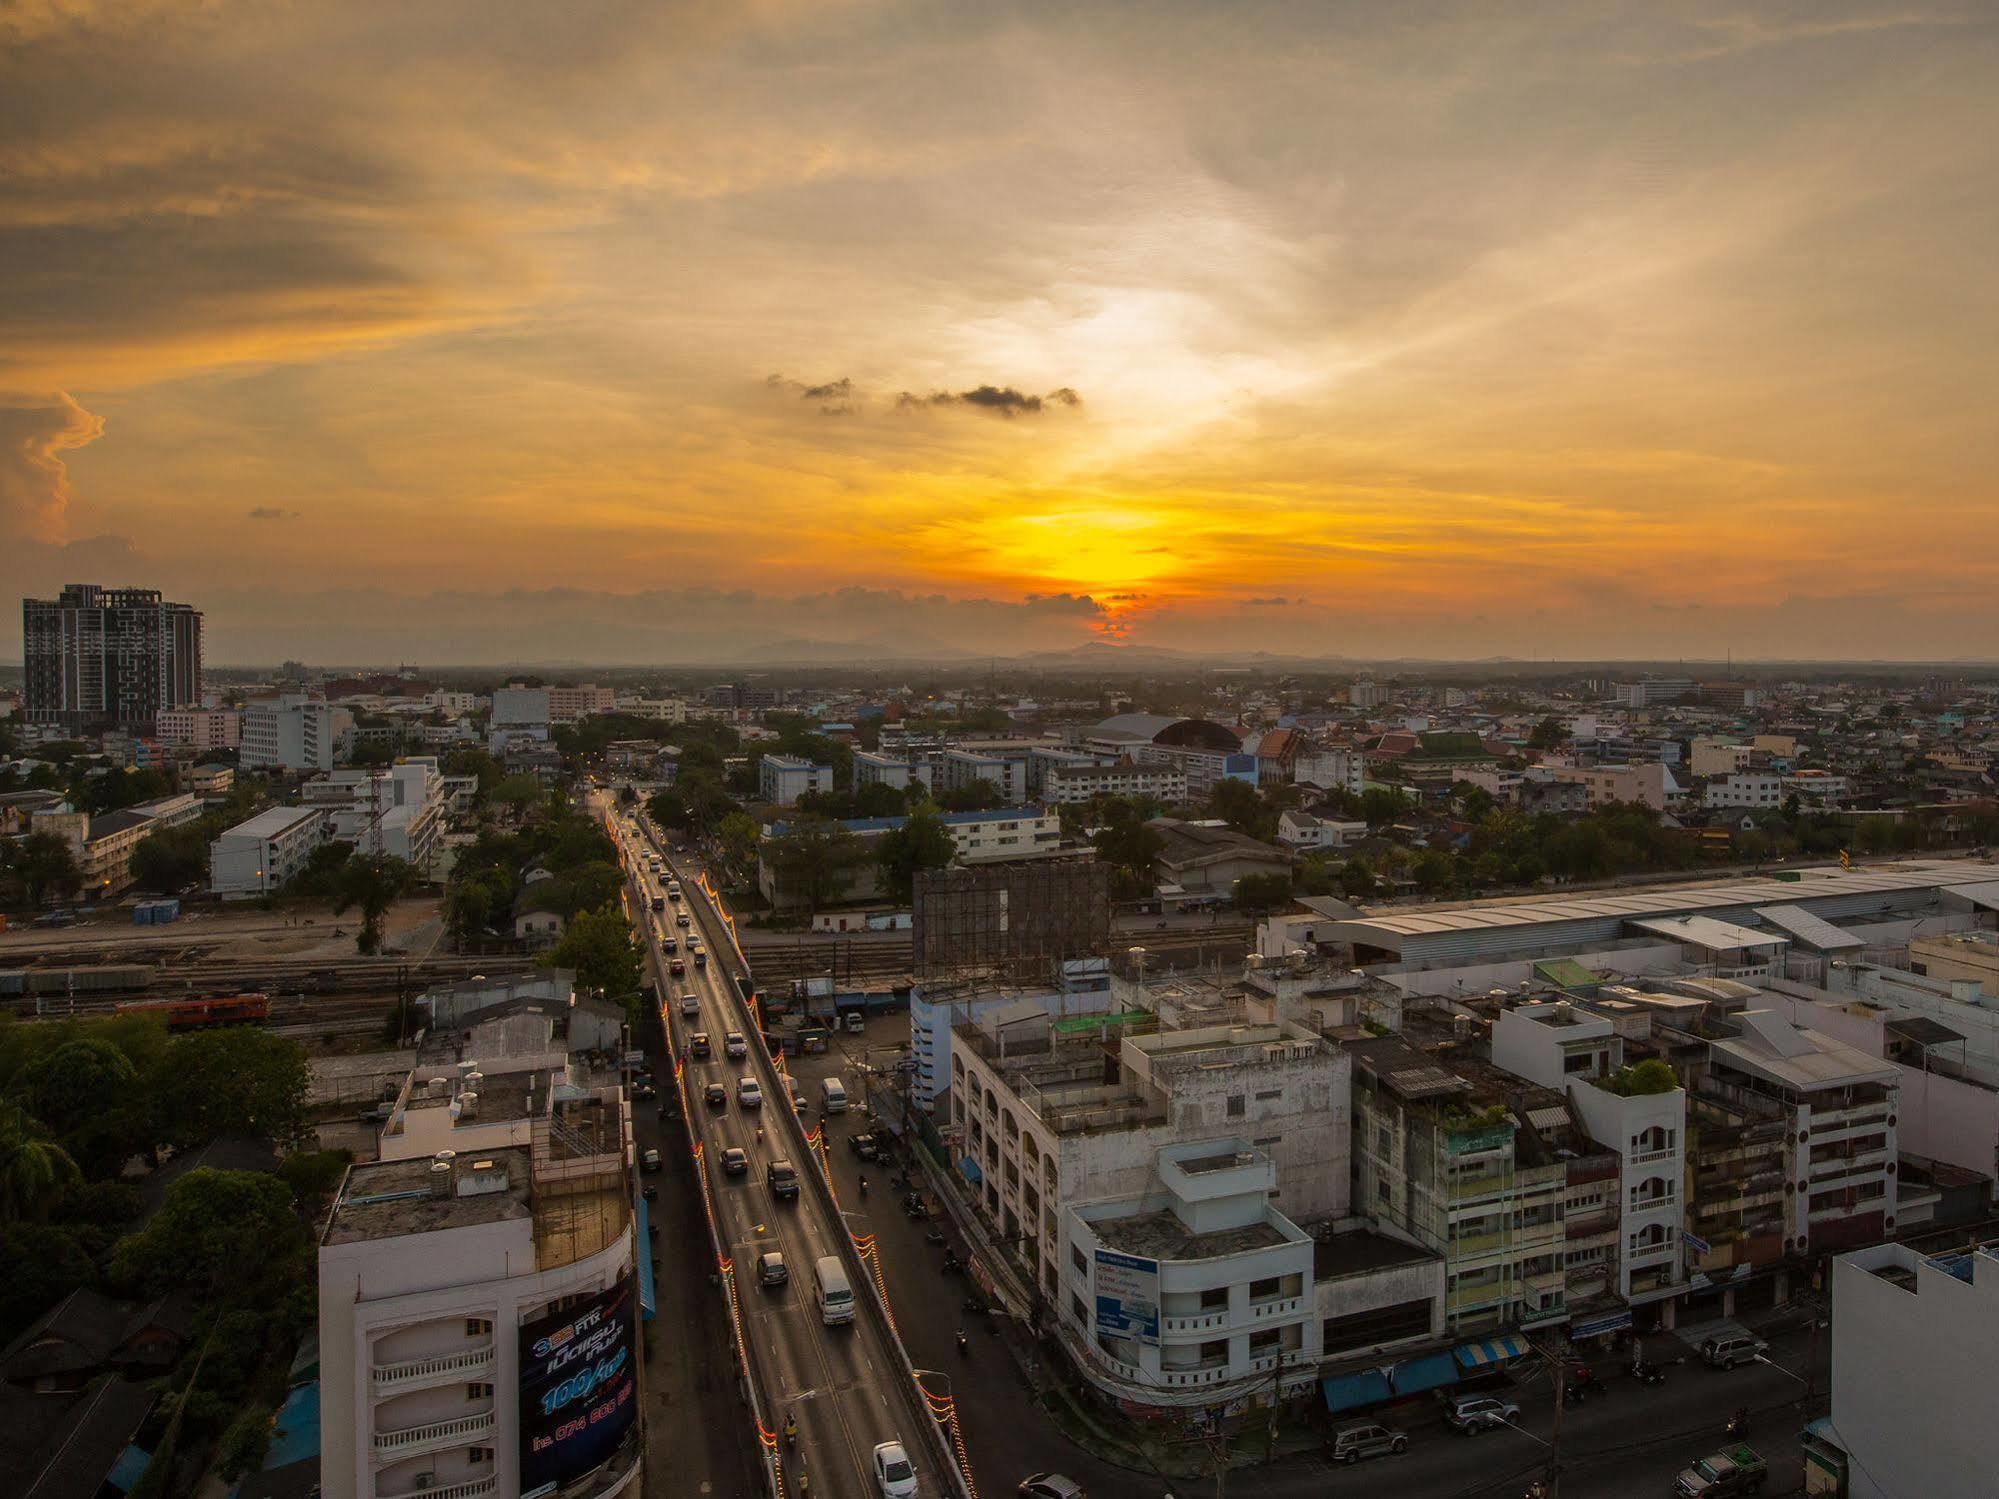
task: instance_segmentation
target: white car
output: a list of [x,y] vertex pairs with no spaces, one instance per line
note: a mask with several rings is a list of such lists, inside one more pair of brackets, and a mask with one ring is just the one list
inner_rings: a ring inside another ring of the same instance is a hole
[[737,1091],[737,1100],[740,1107],[747,1108],[762,1108],[762,1097],[760,1087],[755,1078],[745,1077],[739,1080]]
[[885,1499],[910,1499],[919,1492],[916,1471],[900,1441],[891,1440],[877,1445],[873,1450],[873,1468],[880,1495]]

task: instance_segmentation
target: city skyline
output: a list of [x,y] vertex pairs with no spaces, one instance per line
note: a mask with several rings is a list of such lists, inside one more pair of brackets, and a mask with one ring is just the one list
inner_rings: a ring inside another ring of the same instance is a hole
[[1418,18],[1289,6],[934,9],[895,4],[692,6],[258,8],[49,0],[0,13],[0,80],[17,169],[0,193],[0,522],[10,530],[0,589],[45,598],[76,580],[160,589],[205,611],[211,660],[728,661],[795,641],[917,656],[1059,650],[1092,641],[1314,657],[1983,660],[1999,657],[1995,432],[1976,391],[1991,384],[1995,20],[1969,4],[1430,6]]

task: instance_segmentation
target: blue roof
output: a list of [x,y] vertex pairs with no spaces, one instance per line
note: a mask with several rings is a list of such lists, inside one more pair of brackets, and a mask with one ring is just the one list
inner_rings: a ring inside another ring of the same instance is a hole
[[275,1417],[272,1440],[263,1465],[264,1469],[272,1469],[318,1457],[321,1448],[320,1389],[318,1381],[295,1386]]
[[[939,819],[947,826],[958,827],[1043,817],[1044,813],[1039,807],[1026,806],[993,810],[942,812]],[[840,820],[840,826],[850,832],[861,833],[883,832],[899,828],[907,819],[904,814]],[[789,833],[789,823],[773,822],[767,826],[771,836],[782,837]]]
[[1457,1383],[1461,1376],[1452,1353],[1438,1352],[1405,1360],[1397,1364],[1392,1371],[1393,1388],[1398,1396],[1406,1396]]

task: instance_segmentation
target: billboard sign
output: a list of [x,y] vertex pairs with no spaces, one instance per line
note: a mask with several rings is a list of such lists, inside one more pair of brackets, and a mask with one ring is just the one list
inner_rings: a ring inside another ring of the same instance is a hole
[[1100,1248],[1095,1250],[1095,1301],[1097,1330],[1113,1335],[1133,1338],[1144,1344],[1157,1345],[1160,1337],[1159,1291],[1159,1261]]
[[523,1325],[519,1333],[520,1385],[520,1493],[523,1499],[556,1491],[609,1459],[636,1422],[635,1299],[631,1275],[586,1301]]

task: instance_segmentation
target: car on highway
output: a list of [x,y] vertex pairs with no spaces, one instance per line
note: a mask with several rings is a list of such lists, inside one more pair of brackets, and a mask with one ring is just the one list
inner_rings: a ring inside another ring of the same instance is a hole
[[696,993],[682,993],[679,997],[679,1009],[683,1018],[694,1018],[699,1015],[700,1007],[700,1000]]
[[742,1058],[746,1056],[747,1048],[746,1039],[742,1033],[732,1031],[725,1034],[724,1047],[726,1056],[730,1058]]
[[647,1148],[641,1158],[642,1170],[649,1173],[661,1171],[662,1167],[662,1159],[657,1149]]
[[722,1163],[725,1174],[730,1176],[747,1175],[749,1163],[749,1155],[742,1147],[732,1146],[724,1149]]
[[680,927],[685,928],[691,926],[691,918],[689,914],[685,909],[680,909],[676,915],[676,924]]
[[658,1190],[656,1186],[651,1184],[646,1184],[642,1189],[642,1195],[645,1201],[650,1202],[657,1200],[657,1194]]
[[788,1282],[788,1268],[781,1251],[766,1251],[759,1255],[757,1263],[758,1282],[767,1288],[780,1287]]
[[708,1084],[704,1092],[704,1098],[708,1107],[713,1110],[726,1110],[728,1102],[727,1090],[720,1082]]
[[1086,1492],[1080,1483],[1061,1474],[1049,1472],[1032,1473],[1017,1486],[1017,1499],[1087,1499]]
[[1368,1422],[1341,1427],[1331,1438],[1327,1447],[1328,1456],[1334,1461],[1351,1464],[1367,1458],[1383,1455],[1399,1455],[1407,1449],[1407,1436],[1400,1431],[1377,1423]]
[[737,1099],[740,1106],[746,1108],[760,1109],[763,1101],[760,1086],[754,1078],[745,1076],[739,1079],[737,1086]]
[[1464,1434],[1475,1434],[1483,1431],[1500,1429],[1518,1421],[1520,1412],[1516,1403],[1496,1397],[1471,1395],[1454,1398],[1447,1406],[1444,1419],[1448,1425]]
[[706,967],[707,957],[706,949],[697,942],[691,942],[688,949],[697,968]]
[[902,1443],[898,1440],[889,1440],[876,1445],[873,1451],[873,1470],[881,1499],[910,1499],[918,1493],[918,1482],[915,1470]]
[[668,933],[660,936],[660,948],[663,953],[674,954],[678,952],[678,942],[675,935]]
[[709,1059],[712,1055],[712,1048],[708,1032],[696,1032],[690,1039],[689,1048],[691,1056],[697,1059]]
[[674,957],[669,966],[670,975],[677,977],[684,976],[686,970],[684,961],[678,957]]
[[791,1162],[782,1158],[771,1161],[767,1167],[767,1187],[774,1198],[790,1200],[798,1197],[800,1190],[799,1178]]

